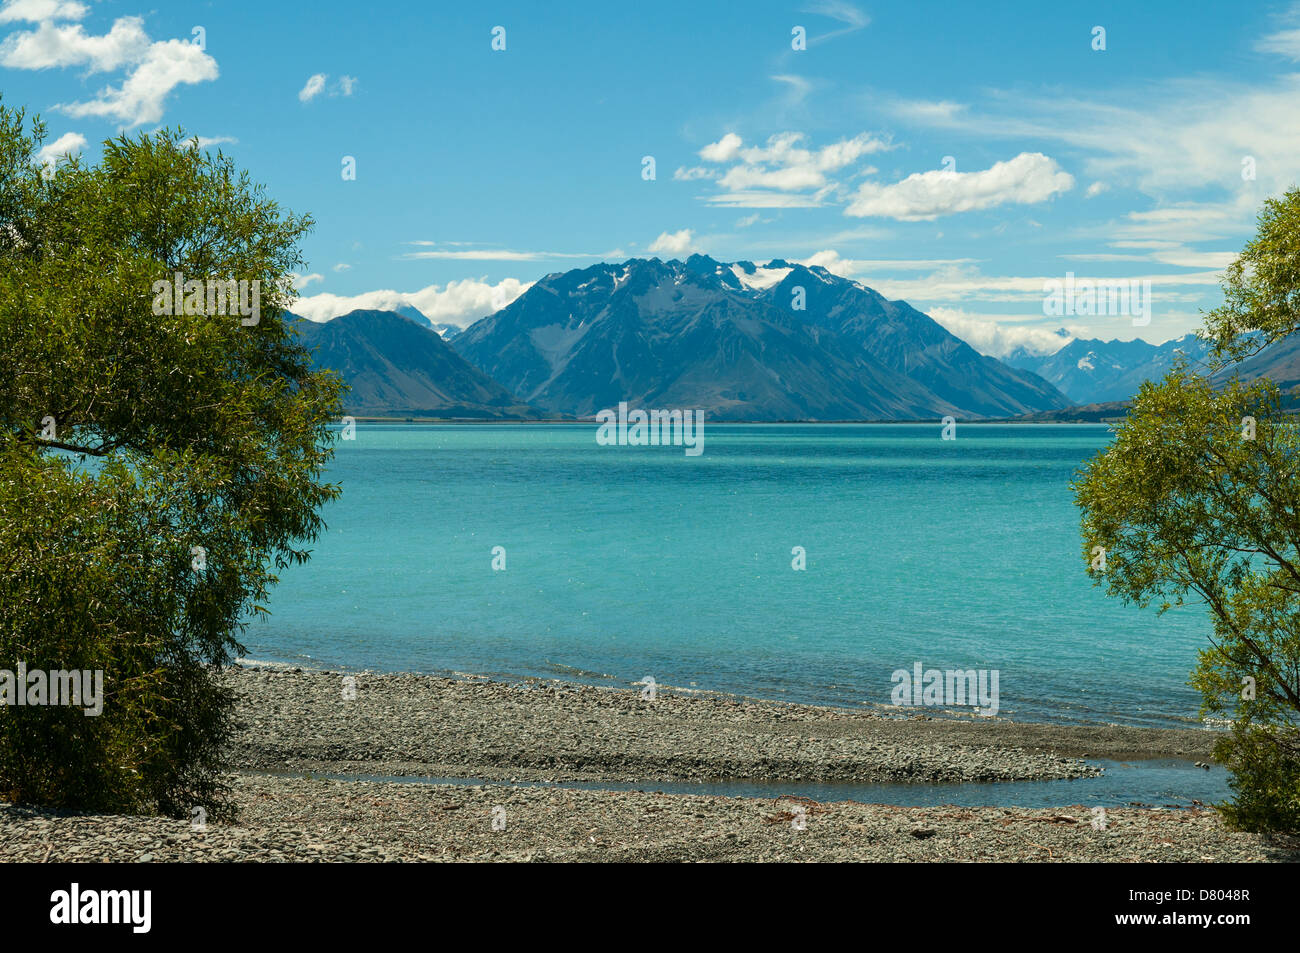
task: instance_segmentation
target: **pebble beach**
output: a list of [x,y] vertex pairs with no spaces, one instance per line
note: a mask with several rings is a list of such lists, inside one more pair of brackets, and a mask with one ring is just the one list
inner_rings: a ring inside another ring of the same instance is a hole
[[[1115,808],[1106,810],[1104,826],[1083,806],[1057,809],[915,807],[813,800],[792,793],[801,782],[993,782],[1080,778],[1096,771],[1083,758],[1209,758],[1214,736],[1206,731],[1058,725],[795,705],[659,686],[652,701],[634,686],[594,686],[554,680],[350,673],[235,668],[226,673],[238,695],[243,728],[230,754],[236,822],[195,826],[188,820],[65,814],[0,805],[0,861],[815,861],[1291,861],[1300,856],[1293,846],[1227,830],[1210,809]],[[745,779],[766,782],[774,796],[748,797],[663,793],[654,784]],[[636,790],[601,790],[600,783],[635,784]],[[408,779],[458,779],[452,784]]]

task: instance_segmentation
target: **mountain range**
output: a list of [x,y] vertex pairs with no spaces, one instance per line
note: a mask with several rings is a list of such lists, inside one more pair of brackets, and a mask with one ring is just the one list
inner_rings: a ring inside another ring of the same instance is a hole
[[1036,375],[982,355],[919,310],[822,269],[775,260],[761,266],[747,261],[725,264],[700,254],[685,260],[635,259],[548,275],[505,308],[474,323],[451,343],[466,359],[528,403],[549,413],[586,417],[624,401],[643,408],[699,408],[717,420],[847,420],[1004,417],[1070,405],[1068,397]]
[[[1192,334],[1164,343],[1074,338],[1060,329],[1061,347],[1046,356],[1019,349],[999,360],[980,354],[924,313],[819,267],[774,260],[762,265],[693,255],[686,260],[635,259],[546,275],[507,307],[462,329],[435,323],[410,304],[393,311],[358,310],[320,324],[298,318],[296,324],[320,366],[337,370],[352,386],[345,405],[353,415],[490,419],[585,418],[625,401],[636,408],[703,409],[710,419],[739,421],[936,419],[948,414],[966,420],[1028,416],[1038,419],[1073,419],[1071,407],[1113,417],[1146,379],[1160,379],[1181,354],[1195,365],[1206,357],[1209,346]],[[1243,377],[1268,375],[1285,388],[1300,385],[1300,334],[1243,363]]]
[[1001,359],[1010,366],[1036,373],[1059,389],[1075,403],[1080,405],[1128,400],[1136,393],[1143,381],[1162,379],[1180,354],[1194,365],[1206,357],[1210,346],[1192,333],[1156,346],[1138,338],[1131,341],[1088,339],[1071,339],[1063,329],[1057,332],[1067,343],[1050,355],[1036,355],[1019,348]]

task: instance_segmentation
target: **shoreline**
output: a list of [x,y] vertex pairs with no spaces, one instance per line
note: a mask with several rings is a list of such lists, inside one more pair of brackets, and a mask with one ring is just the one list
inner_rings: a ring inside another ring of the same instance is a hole
[[[334,774],[534,781],[777,781],[954,783],[1047,780],[1096,775],[1081,759],[1117,761],[1172,759],[1210,763],[1217,732],[1204,729],[1023,722],[908,709],[895,713],[752,698],[703,689],[658,686],[655,701],[644,701],[636,688],[599,686],[557,678],[316,671],[253,664],[230,669],[225,676],[242,697],[240,710],[250,725],[234,747],[235,766],[242,770],[311,771]],[[344,677],[354,679],[355,700],[343,699]]]
[[[239,667],[223,672],[239,698],[238,716],[245,725],[232,745],[229,781],[237,819],[194,829],[187,819],[82,815],[0,805],[0,861],[234,862],[521,861],[1218,862],[1296,861],[1297,845],[1226,830],[1216,812],[1200,807],[1035,808],[934,806],[912,807],[797,796],[788,789],[806,781],[995,782],[1089,777],[1096,771],[1076,757],[1202,758],[1214,735],[1197,730],[1053,726],[923,717],[891,718],[874,713],[659,690],[651,703],[637,691],[538,679],[508,683],[473,677],[355,673],[355,697],[345,698],[342,674]],[[767,797],[658,791],[655,782],[696,781],[757,779],[770,785]],[[481,779],[484,783],[442,782],[457,778]],[[600,784],[637,783],[614,791]]]

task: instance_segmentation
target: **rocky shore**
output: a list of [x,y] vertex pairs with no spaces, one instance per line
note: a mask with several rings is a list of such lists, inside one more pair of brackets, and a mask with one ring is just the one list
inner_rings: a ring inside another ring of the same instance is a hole
[[[70,815],[0,805],[0,861],[847,861],[1295,861],[1297,851],[1254,835],[1228,832],[1211,810],[1107,809],[1102,823],[1084,806],[1050,810],[942,807],[921,808],[810,800],[780,792],[780,785],[812,781],[1010,781],[1082,777],[1094,770],[1077,759],[1208,758],[1212,737],[1200,731],[1030,725],[990,720],[904,716],[768,702],[660,687],[650,701],[635,687],[601,688],[562,682],[369,674],[237,669],[227,674],[239,695],[243,729],[232,753],[236,823],[196,826],[182,819]],[[654,783],[745,779],[771,783],[771,798],[661,793]],[[330,778],[323,775],[478,779],[473,783],[416,783]],[[638,790],[600,790],[601,783],[636,782]],[[547,782],[590,782],[594,789],[547,786]]]
[[875,712],[799,705],[659,687],[652,702],[636,687],[609,688],[546,680],[497,681],[402,674],[355,673],[350,684],[338,673],[233,670],[229,676],[241,698],[240,715],[247,726],[233,753],[237,768],[255,770],[538,781],[683,781],[754,779],[774,781],[899,782],[997,782],[1083,777],[1094,772],[1081,758],[1183,757],[1208,761],[1213,739],[1207,731],[1037,725],[973,718],[887,717]]
[[467,786],[344,781],[247,775],[233,778],[240,821],[193,830],[190,822],[156,818],[65,816],[0,807],[0,861],[226,862],[529,861],[837,861],[920,862],[1031,861],[1197,862],[1294,861],[1299,855],[1254,835],[1226,832],[1213,812],[1198,810],[1108,809],[1105,829],[1094,829],[1087,809],[907,808],[850,802],[816,803],[793,798],[735,798],[486,785]]

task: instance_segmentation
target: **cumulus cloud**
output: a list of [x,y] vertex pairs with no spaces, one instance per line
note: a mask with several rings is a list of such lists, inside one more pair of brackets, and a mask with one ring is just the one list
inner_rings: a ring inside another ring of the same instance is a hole
[[404,305],[413,306],[435,323],[463,327],[510,304],[532,285],[509,277],[493,285],[484,279],[452,281],[443,286],[431,285],[414,292],[400,292],[393,290],[378,290],[351,296],[342,296],[324,293],[299,298],[291,309],[296,314],[317,322],[323,322],[358,309],[393,310]]
[[[1252,233],[1261,195],[1283,191],[1295,184],[1295,157],[1300,151],[1300,125],[1293,121],[1300,95],[1300,71],[1285,71],[1248,80],[1203,74],[1153,81],[1109,92],[1093,92],[1081,98],[992,91],[983,107],[906,103],[886,107],[906,121],[947,133],[1002,138],[1015,142],[1031,139],[1062,143],[1081,156],[1081,169],[1090,179],[1139,190],[1155,201],[1154,211],[1174,210],[1167,225],[1151,220],[1145,234],[1162,238],[1195,240],[1178,229],[1190,224],[1196,238],[1239,238]],[[1270,51],[1281,54],[1290,46],[1285,30],[1269,34]],[[1258,179],[1247,181],[1241,175],[1247,158]],[[1231,103],[1230,110],[1206,110],[1205,103]],[[1201,203],[1190,211],[1189,199]],[[1216,203],[1205,199],[1227,195]],[[1136,227],[1128,234],[1140,238]]]
[[186,41],[171,40],[151,44],[143,58],[121,85],[105,87],[93,100],[56,106],[73,117],[95,117],[119,120],[129,126],[161,121],[164,111],[163,104],[168,94],[179,85],[215,80],[219,74],[216,61],[196,45]]
[[662,232],[647,249],[651,253],[664,253],[675,256],[684,255],[696,250],[692,229],[683,229],[673,233]]
[[217,62],[197,45],[177,39],[152,42],[145,31],[142,18],[135,16],[117,18],[106,35],[90,35],[80,23],[68,24],[56,21],[81,18],[87,11],[82,4],[48,0],[17,0],[0,8],[0,22],[33,21],[38,27],[13,33],[0,42],[0,65],[16,69],[39,70],[53,68],[85,67],[89,74],[130,70],[121,83],[104,87],[89,101],[60,104],[53,107],[75,117],[94,117],[118,120],[129,127],[162,120],[165,99],[177,86],[215,80],[218,74]]
[[68,0],[7,0],[0,9],[0,23],[24,21],[37,23],[58,20],[80,20],[88,13],[88,8],[85,4]]
[[734,133],[727,133],[717,142],[705,146],[698,152],[701,158],[709,162],[720,163],[732,161],[738,154],[743,142],[742,138]]
[[704,162],[731,167],[712,174],[705,166],[679,170],[675,177],[682,179],[715,178],[720,192],[707,198],[710,204],[735,207],[810,207],[822,204],[842,187],[831,175],[857,163],[864,156],[890,148],[889,142],[864,133],[815,149],[806,147],[807,137],[804,133],[786,132],[773,135],[762,145],[746,146],[740,135],[729,133],[702,148],[698,153]]
[[303,87],[298,94],[299,100],[304,103],[308,102],[317,96],[324,90],[327,79],[327,74],[321,73],[311,75]]
[[858,217],[878,216],[907,221],[932,220],[940,216],[989,208],[1008,203],[1037,204],[1073,187],[1074,178],[1061,169],[1054,160],[1040,153],[1022,153],[1013,159],[998,163],[986,170],[966,173],[938,170],[916,173],[899,182],[887,185],[863,183],[845,211],[847,215]]
[[139,16],[116,19],[107,34],[99,36],[87,34],[82,24],[58,25],[48,20],[41,22],[35,30],[20,31],[9,36],[0,44],[0,64],[10,68],[32,70],[86,66],[91,73],[115,71],[129,64],[139,62],[146,56],[151,44]]
[[1025,317],[1014,315],[984,315],[946,307],[932,307],[925,312],[938,323],[982,354],[1000,358],[1022,348],[1032,354],[1043,356],[1052,354],[1076,338],[1073,334],[1060,335],[1056,331],[1041,327],[1025,326]]

